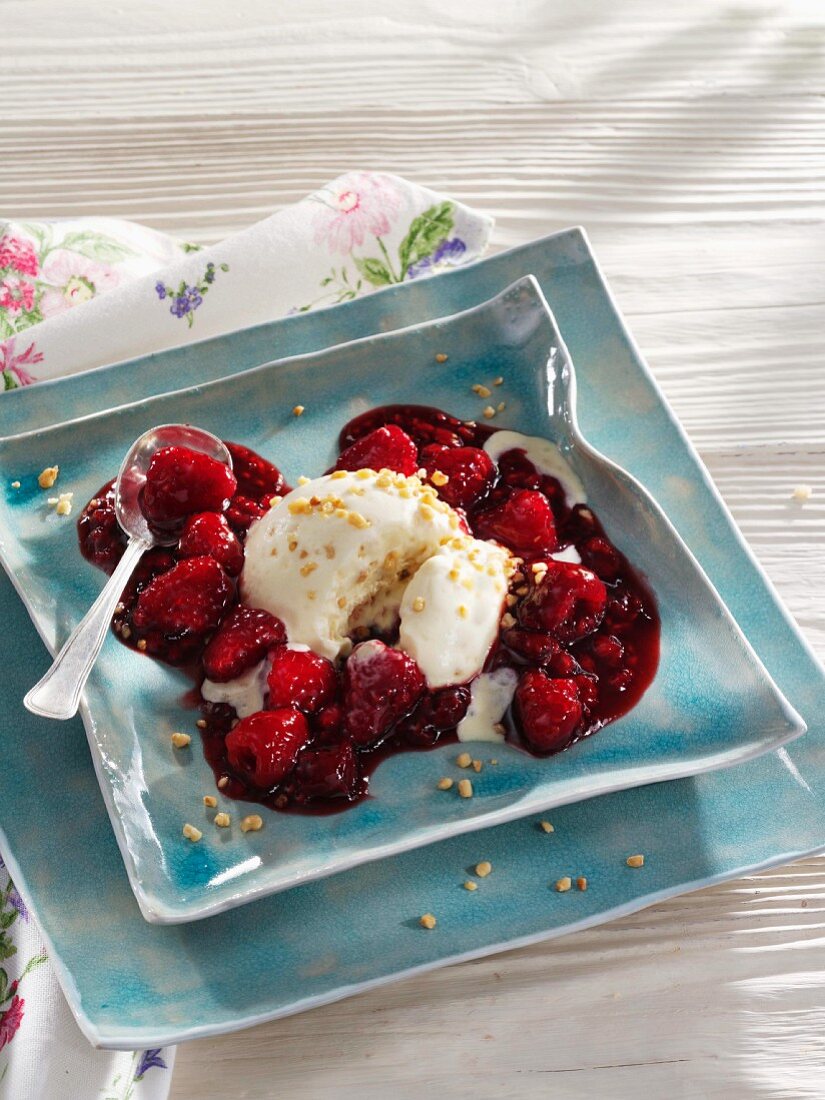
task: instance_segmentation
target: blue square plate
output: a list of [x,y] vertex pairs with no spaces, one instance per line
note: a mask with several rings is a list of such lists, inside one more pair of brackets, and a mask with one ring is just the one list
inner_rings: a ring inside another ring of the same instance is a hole
[[[7,652],[15,653],[4,669],[0,747],[0,847],[49,944],[52,961],[81,1026],[93,1043],[130,1050],[228,1031],[345,996],[416,971],[565,933],[641,907],[655,900],[825,848],[825,675],[754,561],[632,344],[581,232],[570,231],[433,279],[388,290],[325,313],[303,315],[148,359],[9,394],[0,401],[0,437],[94,412],[178,385],[204,381],[281,356],[459,311],[486,300],[529,271],[537,275],[576,361],[584,435],[653,490],[727,602],[776,681],[809,724],[809,733],[788,747],[732,769],[591,799],[553,811],[554,834],[545,835],[531,818],[457,837],[330,877],[191,925],[159,927],[143,921],[128,884],[78,720],[61,726],[27,715],[18,701],[49,661],[10,583],[0,575],[0,615]],[[493,861],[494,872],[473,895],[460,888],[468,867],[483,857]],[[563,873],[588,875],[589,891],[558,894],[548,885]],[[420,930],[416,917],[428,909],[439,917],[434,932]],[[644,851],[645,867],[635,872],[624,865],[628,852]]]
[[[71,488],[78,503],[92,497],[118,466],[131,441],[156,423],[190,422],[249,445],[282,468],[292,484],[302,472],[315,476],[332,463],[339,428],[357,412],[376,404],[407,403],[426,391],[429,401],[463,418],[478,414],[481,401],[472,391],[473,382],[503,375],[506,410],[495,423],[553,439],[566,455],[612,540],[647,576],[657,597],[662,627],[661,661],[654,683],[631,713],[551,759],[538,759],[507,745],[495,746],[499,765],[473,777],[473,800],[436,790],[437,777],[454,770],[455,746],[392,756],[372,775],[371,797],[336,817],[279,814],[264,808],[265,829],[253,834],[214,828],[202,800],[215,782],[198,746],[182,754],[169,742],[173,730],[192,728],[195,715],[180,702],[190,685],[183,674],[108,639],[89,682],[82,711],[101,785],[136,897],[146,918],[161,924],[196,919],[288,887],[439,840],[602,793],[732,765],[779,746],[806,728],[771,680],[678,535],[643,488],[587,446],[574,425],[569,357],[535,279],[526,278],[477,308],[443,319],[270,364],[216,381],[48,428],[0,439],[0,479],[22,483],[0,500],[0,556],[48,646],[60,645],[97,594],[103,576],[80,558],[73,524],[47,507],[36,476],[47,465],[60,464],[60,489]],[[180,834],[185,820],[203,826],[204,838],[195,846]],[[237,822],[250,806],[219,796],[219,804]],[[298,401],[307,409],[300,419],[290,413]],[[436,352],[447,354],[447,363],[436,364]]]

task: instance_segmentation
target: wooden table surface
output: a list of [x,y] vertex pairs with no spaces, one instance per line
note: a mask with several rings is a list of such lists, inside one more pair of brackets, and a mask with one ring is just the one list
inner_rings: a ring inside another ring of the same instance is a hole
[[[823,362],[825,210],[825,7],[822,2],[602,2],[333,0],[103,4],[89,0],[0,0],[0,212],[12,216],[49,217],[94,213],[128,217],[205,243],[251,223],[349,167],[382,168],[428,184],[495,214],[497,250],[578,222],[586,226],[638,342],[762,563],[820,654],[825,654],[825,366]],[[548,944],[448,969],[237,1035],[180,1048],[171,1098],[335,1098],[482,1097],[822,1098],[825,1089],[825,862],[812,860],[676,899],[606,926]],[[800,508],[788,498],[799,482],[813,486],[812,500]]]

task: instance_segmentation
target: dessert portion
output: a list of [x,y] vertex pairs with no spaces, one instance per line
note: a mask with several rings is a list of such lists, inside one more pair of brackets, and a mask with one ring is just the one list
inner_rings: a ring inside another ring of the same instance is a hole
[[[550,755],[591,734],[632,707],[653,678],[658,660],[659,626],[653,595],[625,557],[613,546],[585,501],[583,486],[557,449],[547,441],[466,421],[421,406],[389,406],[372,410],[344,426],[334,468],[291,489],[275,466],[242,445],[228,443],[233,469],[184,447],[158,450],[148,470],[141,503],[150,524],[178,543],[148,552],[121,597],[112,625],[121,641],[152,657],[190,669],[199,689],[204,750],[224,795],[263,803],[275,809],[320,812],[344,808],[367,794],[370,771],[390,753],[426,749],[449,740],[510,742],[536,755]],[[126,544],[115,517],[112,482],[86,506],[77,524],[82,552],[88,560],[111,573]]]

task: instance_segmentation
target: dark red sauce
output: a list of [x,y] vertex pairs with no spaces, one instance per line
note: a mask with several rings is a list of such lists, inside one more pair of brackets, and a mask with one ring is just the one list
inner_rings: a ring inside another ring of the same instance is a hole
[[[342,468],[363,452],[406,474],[416,458],[444,499],[464,516],[470,533],[504,543],[522,561],[511,583],[507,612],[484,669],[512,668],[520,678],[516,697],[503,722],[507,740],[536,755],[550,755],[591,734],[630,710],[651,683],[658,664],[660,627],[654,596],[641,576],[612,542],[591,510],[581,505],[569,508],[560,482],[537,471],[519,449],[504,453],[495,467],[481,449],[495,429],[422,406],[388,406],[371,410],[344,426],[339,439]],[[393,681],[396,651],[387,651],[388,683],[373,702],[358,697],[356,680],[349,681],[346,661],[336,670],[323,705],[286,715],[296,747],[285,759],[267,759],[281,779],[271,788],[256,787],[250,778],[252,763],[272,751],[271,736],[262,748],[250,733],[243,753],[235,750],[233,768],[227,747],[245,731],[231,707],[203,702],[199,690],[206,668],[215,665],[214,647],[226,639],[232,618],[264,616],[270,624],[258,622],[220,655],[244,669],[284,642],[283,624],[262,612],[237,611],[236,568],[227,566],[227,539],[242,545],[249,525],[269,507],[272,495],[289,491],[278,469],[246,448],[231,444],[238,487],[220,521],[203,522],[176,546],[149,551],[126,588],[113,620],[113,630],[124,644],[190,672],[195,685],[186,702],[202,709],[204,753],[228,797],[262,803],[274,809],[308,814],[340,811],[367,795],[370,774],[381,761],[399,751],[423,751],[456,739],[456,728],[470,700],[469,685],[427,692],[416,668],[399,671],[409,681]],[[112,481],[87,504],[77,523],[81,552],[87,560],[111,574],[126,543],[115,519]],[[397,695],[404,709],[392,711],[375,739],[365,741],[348,723],[347,707],[380,706]],[[574,547],[582,564],[557,563],[551,554]],[[216,530],[222,541],[210,558],[209,539]],[[396,638],[392,633],[380,639],[391,647]],[[274,723],[283,711],[266,712]],[[416,697],[406,706],[406,688]]]

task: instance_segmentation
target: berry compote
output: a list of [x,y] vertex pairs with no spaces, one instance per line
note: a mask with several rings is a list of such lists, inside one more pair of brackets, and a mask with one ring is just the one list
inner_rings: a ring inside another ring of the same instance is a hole
[[[367,794],[370,771],[391,752],[423,750],[453,739],[471,701],[470,683],[430,690],[415,660],[395,646],[398,629],[356,630],[351,655],[337,664],[310,650],[290,647],[285,625],[268,611],[243,605],[238,590],[247,531],[289,488],[278,468],[242,445],[228,443],[233,471],[185,448],[165,448],[148,471],[143,508],[155,528],[178,536],[178,544],[148,551],[124,591],[112,623],[119,640],[151,657],[189,669],[197,682],[228,683],[263,667],[262,709],[240,719],[230,704],[201,701],[204,751],[226,796],[264,803],[274,809],[315,813],[344,809]],[[458,514],[473,537],[497,541],[517,558],[497,640],[488,654],[485,671],[508,667],[518,676],[513,699],[501,725],[507,740],[538,756],[555,754],[630,710],[652,681],[659,659],[659,620],[652,592],[584,504],[570,505],[561,482],[535,468],[524,449],[513,447],[494,462],[483,446],[496,429],[423,406],[388,406],[369,411],[343,427],[335,470],[388,469],[408,477],[417,471]],[[112,481],[87,504],[77,523],[84,558],[111,574],[127,543],[115,519]]]

